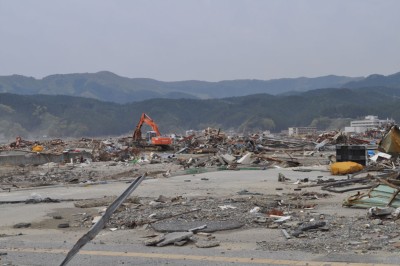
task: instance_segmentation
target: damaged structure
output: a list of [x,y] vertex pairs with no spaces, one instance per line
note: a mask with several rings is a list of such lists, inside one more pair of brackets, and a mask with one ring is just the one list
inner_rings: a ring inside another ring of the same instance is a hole
[[[350,136],[338,131],[325,132],[318,135],[288,138],[257,133],[244,136],[225,133],[219,129],[211,128],[173,139],[170,150],[161,151],[135,146],[132,137],[100,139],[83,138],[78,140],[26,141],[20,138],[16,142],[0,146],[0,153],[10,161],[0,161],[3,169],[0,187],[2,193],[11,193],[38,187],[47,188],[21,200],[2,200],[1,204],[63,204],[69,202],[74,205],[73,216],[66,217],[69,213],[53,214],[50,219],[57,221],[57,230],[89,230],[75,244],[67,243],[71,250],[61,265],[66,265],[79,250],[94,240],[101,230],[115,231],[134,230],[143,234],[140,240],[143,247],[151,246],[159,250],[168,245],[177,248],[189,246],[201,249],[223,246],[224,238],[219,231],[234,232],[257,230],[257,234],[267,233],[272,239],[254,239],[259,250],[272,252],[285,250],[317,253],[346,252],[350,250],[362,250],[363,254],[372,251],[396,252],[400,246],[400,235],[394,232],[400,216],[400,179],[399,175],[400,131],[397,126],[393,126],[385,132],[383,139],[369,139],[362,136]],[[117,183],[131,183],[123,194],[82,198],[55,198],[38,195],[56,186],[77,187],[111,186]],[[34,228],[43,227],[29,221],[25,222],[14,223],[14,229]],[[143,180],[144,186],[133,197],[128,194]],[[28,159],[14,159],[10,162],[12,153]],[[43,157],[47,161],[34,161],[33,156]],[[378,231],[383,237],[375,237]]]

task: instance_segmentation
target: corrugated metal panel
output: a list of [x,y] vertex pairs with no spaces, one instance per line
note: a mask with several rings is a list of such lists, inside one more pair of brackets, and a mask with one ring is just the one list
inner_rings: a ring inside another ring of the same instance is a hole
[[[380,184],[373,188],[366,194],[362,194],[349,197],[344,203],[345,206],[349,206],[361,208],[380,207],[386,207],[390,206],[395,208],[400,207],[400,197],[399,190],[384,184]],[[396,197],[393,199],[394,195]]]

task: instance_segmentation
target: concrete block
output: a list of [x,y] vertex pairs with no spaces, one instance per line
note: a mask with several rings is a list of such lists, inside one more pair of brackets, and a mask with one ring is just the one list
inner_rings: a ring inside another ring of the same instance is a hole
[[251,163],[251,159],[252,153],[248,153],[246,154],[237,161],[240,164],[249,164]]
[[164,240],[156,245],[159,247],[161,247],[166,245],[176,243],[174,242],[179,242],[186,239],[189,239],[194,234],[191,232],[173,232],[175,233],[170,233],[166,235]]

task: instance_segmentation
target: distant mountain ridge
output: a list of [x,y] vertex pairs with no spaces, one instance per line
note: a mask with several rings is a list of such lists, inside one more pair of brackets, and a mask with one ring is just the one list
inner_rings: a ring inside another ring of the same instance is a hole
[[375,74],[369,76],[365,78],[364,79],[351,81],[343,85],[343,87],[350,88],[374,87],[379,87],[377,86],[392,88],[400,88],[400,72],[387,76]]
[[377,115],[383,119],[392,118],[400,122],[400,88],[377,87],[349,88],[338,88],[318,89],[287,96],[266,94],[257,94],[246,96],[217,99],[153,99],[133,103],[121,104],[80,97],[56,95],[19,95],[7,93],[0,93],[0,138],[12,139],[19,135],[23,137],[34,136],[66,137],[99,136],[131,134],[139,119],[140,115],[144,112],[151,116],[157,123],[162,133],[181,133],[189,129],[203,129],[207,127],[217,127],[224,130],[233,129],[239,132],[248,132],[262,130],[271,130],[275,133],[293,126],[314,126],[322,130],[343,128],[351,119],[362,118],[367,115]]
[[185,81],[165,82],[152,79],[142,78],[132,78],[122,77],[107,71],[103,71],[94,73],[58,74],[48,76],[42,79],[37,79],[20,75],[0,76],[0,92],[27,95],[41,94],[50,95],[65,95],[83,97],[119,103],[124,103],[135,102],[149,99],[158,98],[181,99],[179,98],[198,99],[204,99],[234,97],[263,93],[275,95],[290,92],[302,92],[315,89],[324,88],[338,88],[363,80],[363,78],[355,77],[336,76],[332,75],[314,78],[308,78],[304,77],[296,78],[287,78],[267,80],[246,79],[242,80],[229,80],[216,82],[212,82],[191,80]]

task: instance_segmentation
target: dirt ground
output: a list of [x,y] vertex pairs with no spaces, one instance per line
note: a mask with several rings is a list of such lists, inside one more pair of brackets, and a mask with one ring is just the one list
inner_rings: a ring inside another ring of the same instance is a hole
[[[365,254],[397,253],[400,247],[399,220],[380,217],[368,217],[366,209],[357,209],[342,207],[343,199],[358,192],[335,193],[323,191],[318,182],[331,180],[345,180],[348,176],[332,176],[325,165],[310,166],[298,168],[281,168],[277,167],[219,171],[214,168],[207,169],[189,170],[171,162],[155,164],[133,164],[110,162],[70,165],[62,164],[51,164],[34,167],[1,167],[0,172],[1,185],[0,200],[0,209],[3,215],[15,216],[15,218],[3,217],[0,229],[3,238],[27,233],[31,230],[57,230],[68,233],[85,232],[135,177],[147,172],[149,176],[132,195],[112,216],[104,230],[138,230],[146,235],[160,235],[160,226],[178,226],[187,223],[229,223],[233,221],[240,224],[239,228],[228,231],[243,237],[243,245],[252,241],[239,232],[251,232],[248,230],[261,230],[269,235],[268,240],[257,239],[253,241],[255,249],[267,251],[288,251],[318,254],[344,253]],[[211,233],[220,244],[224,246],[223,230]],[[28,228],[14,228],[17,223],[29,223]],[[282,174],[285,178],[284,183],[277,180]],[[194,239],[185,245],[194,245]],[[168,170],[171,174],[167,176],[162,175]],[[276,221],[282,217],[286,217],[284,221]],[[289,238],[285,237],[284,231],[288,234]],[[238,238],[237,246],[242,242]]]

